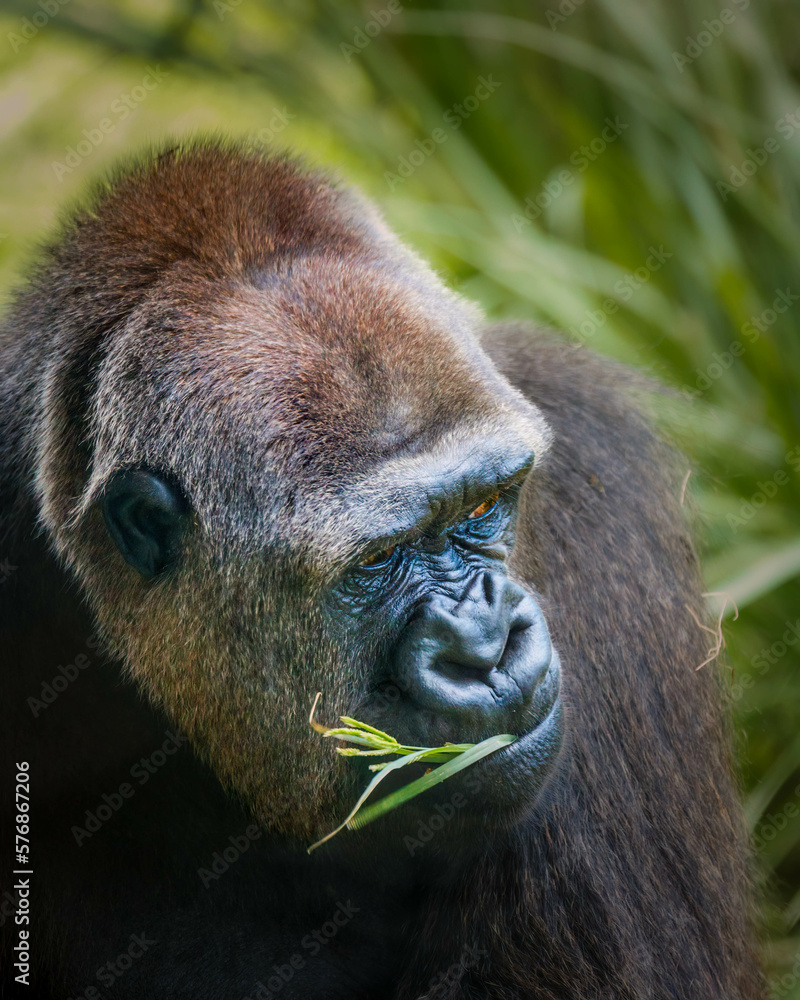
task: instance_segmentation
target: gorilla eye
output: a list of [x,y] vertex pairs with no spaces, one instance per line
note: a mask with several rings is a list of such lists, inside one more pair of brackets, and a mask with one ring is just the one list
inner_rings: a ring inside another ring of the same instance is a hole
[[496,492],[489,498],[476,508],[468,515],[467,520],[476,520],[482,518],[496,507],[500,498],[500,493]]
[[392,545],[385,549],[366,558],[359,563],[360,566],[367,567],[379,565],[389,560],[398,546]]

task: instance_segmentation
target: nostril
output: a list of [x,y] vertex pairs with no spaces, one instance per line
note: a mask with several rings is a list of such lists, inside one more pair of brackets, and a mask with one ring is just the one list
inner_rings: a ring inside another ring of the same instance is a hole
[[532,622],[521,617],[512,622],[509,627],[509,633],[508,631],[509,638],[520,635],[532,627]]
[[531,627],[529,623],[521,623],[512,624],[509,630],[499,662],[503,662],[507,657],[512,656],[524,640],[524,634]]
[[437,673],[448,680],[456,684],[461,684],[477,682],[486,682],[487,677],[493,668],[489,666],[478,667],[450,660],[437,660],[433,665]]

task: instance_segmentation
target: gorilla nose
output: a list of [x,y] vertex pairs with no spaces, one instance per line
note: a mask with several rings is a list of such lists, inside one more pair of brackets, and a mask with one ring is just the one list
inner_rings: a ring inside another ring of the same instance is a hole
[[428,600],[407,626],[395,651],[395,670],[403,688],[422,707],[448,717],[498,715],[527,704],[550,663],[551,647],[543,617],[536,603],[524,590],[504,576],[486,571],[475,576],[456,604],[439,594]]
[[458,603],[451,609],[431,607],[433,632],[439,639],[442,648],[433,665],[456,682],[473,679],[482,680],[499,664],[512,630],[516,632],[528,626],[529,622],[511,622],[504,597],[510,593],[503,580],[499,580],[486,572],[475,577]]

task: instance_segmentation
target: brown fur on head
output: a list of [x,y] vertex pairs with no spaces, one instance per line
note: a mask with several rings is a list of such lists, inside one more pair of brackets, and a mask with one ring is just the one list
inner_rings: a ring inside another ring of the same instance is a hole
[[[363,538],[365,509],[392,503],[392,494],[376,490],[376,473],[390,457],[406,464],[411,477],[419,454],[468,445],[472,434],[504,436],[514,427],[540,456],[549,440],[544,420],[495,370],[474,339],[482,318],[395,240],[363,199],[296,165],[213,143],[154,155],[120,176],[68,225],[19,308],[36,312],[48,360],[34,449],[41,520],[82,585],[111,646],[154,702],[162,704],[228,785],[246,797],[259,815],[285,832],[308,836],[341,815],[344,792],[331,750],[309,734],[305,720],[315,692],[322,689],[327,718],[357,706],[371,653],[331,639],[315,597],[356,551]],[[163,579],[147,583],[112,548],[99,508],[105,486],[115,471],[143,466],[159,470],[182,485],[193,513],[178,566]]]

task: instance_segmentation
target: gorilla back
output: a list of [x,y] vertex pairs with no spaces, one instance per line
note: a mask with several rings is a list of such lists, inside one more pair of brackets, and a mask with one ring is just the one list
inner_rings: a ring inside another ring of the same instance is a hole
[[[754,998],[762,989],[753,951],[745,834],[733,782],[720,683],[705,659],[696,558],[681,510],[673,457],[628,400],[631,375],[524,326],[492,326],[399,243],[367,200],[288,159],[264,157],[232,145],[205,142],[162,150],[121,171],[67,222],[12,305],[0,340],[3,589],[3,759],[29,764],[32,997],[293,998]],[[324,719],[351,714],[413,745],[471,742],[508,731],[516,742],[361,831],[343,833],[308,856],[306,847],[341,821],[364,787],[369,773],[308,730],[308,711],[318,690]],[[3,976],[13,983],[19,930],[4,906]],[[2,844],[12,843],[14,805],[4,801]]]

